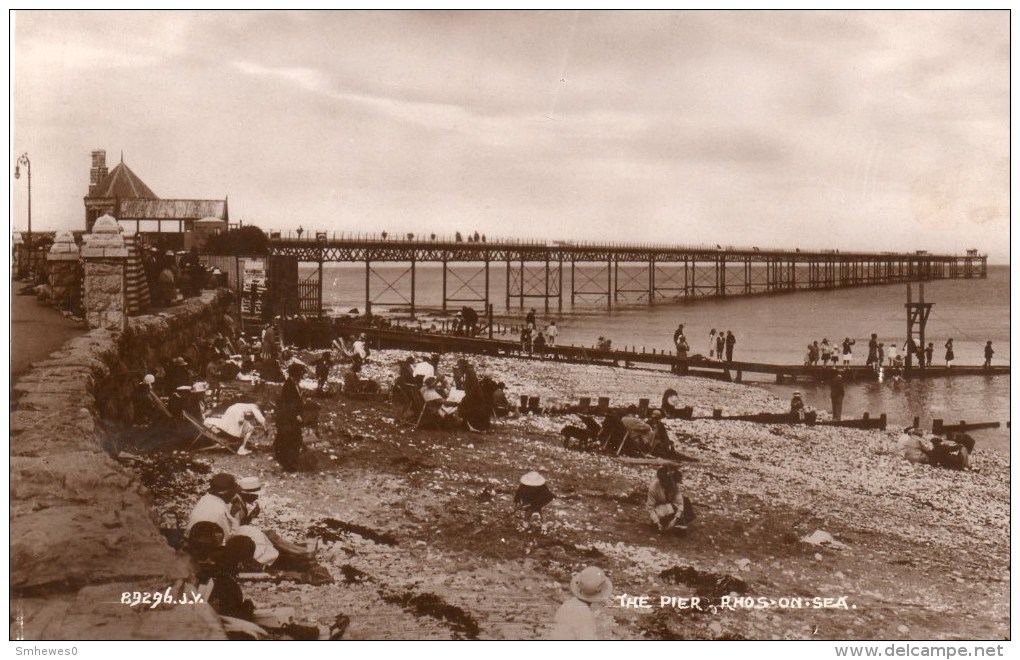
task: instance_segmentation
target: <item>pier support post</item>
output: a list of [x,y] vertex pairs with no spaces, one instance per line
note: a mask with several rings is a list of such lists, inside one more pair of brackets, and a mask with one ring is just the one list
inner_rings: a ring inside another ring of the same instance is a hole
[[612,268],[613,262],[611,258],[607,262],[607,303],[608,309],[612,310],[613,296],[613,272]]
[[442,311],[445,313],[447,310],[447,260],[443,258],[442,263]]
[[412,254],[410,272],[410,312],[411,318],[415,318],[416,282],[416,261],[414,256]]
[[547,315],[549,311],[549,300],[550,294],[549,290],[550,280],[550,259],[548,253],[547,253],[545,261],[545,275],[544,298],[544,310]]
[[371,270],[370,261],[366,259],[365,282],[365,306],[366,314],[370,314],[371,303],[370,286],[370,282]]
[[505,307],[509,312],[510,306],[510,291],[511,269],[511,262],[508,257],[506,264],[506,276],[505,299]]

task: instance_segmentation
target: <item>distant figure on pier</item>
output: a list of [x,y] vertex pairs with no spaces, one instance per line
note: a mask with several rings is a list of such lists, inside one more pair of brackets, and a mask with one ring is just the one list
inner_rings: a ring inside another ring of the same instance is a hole
[[824,337],[820,345],[820,354],[822,365],[827,367],[832,355],[832,346],[827,338]]
[[848,366],[852,360],[852,347],[856,342],[856,340],[852,340],[847,336],[842,343],[843,366]]
[[880,372],[883,364],[884,364],[885,346],[883,342],[879,342],[878,347],[877,355],[877,359],[874,365],[876,372]]
[[934,346],[933,342],[929,342],[927,346],[924,350],[925,357],[927,366],[931,366],[933,358],[934,350]]
[[725,334],[720,330],[716,338],[716,360],[722,361],[724,357],[724,353],[726,341]]
[[731,330],[728,330],[726,336],[725,340],[726,362],[732,362],[733,360],[732,356],[734,347],[736,342],[735,336]]
[[529,325],[532,329],[537,328],[537,321],[536,312],[535,308],[531,308],[529,312],[526,317],[525,321],[526,325]]
[[684,324],[679,324],[673,335],[673,343],[676,344],[680,337],[684,335]]
[[806,352],[804,356],[804,360],[803,364],[806,366],[811,366],[813,357],[812,352],[813,346],[809,343],[807,346]]
[[890,367],[894,366],[897,356],[897,346],[891,342],[887,350],[888,364]]
[[540,356],[544,356],[544,352],[546,345],[546,339],[544,335],[541,331],[537,331],[535,338],[533,341],[533,348]]
[[461,315],[463,320],[463,331],[465,336],[472,337],[476,335],[478,331],[478,326],[479,318],[477,313],[471,306],[464,306],[461,311]]
[[840,421],[841,418],[845,388],[841,374],[838,371],[830,382],[830,397],[832,405],[832,416],[834,421]]
[[606,351],[611,350],[612,344],[612,340],[606,337],[600,336],[597,341],[595,349],[602,350]]
[[875,362],[878,360],[878,346],[879,344],[876,333],[872,333],[868,346],[868,353],[866,361],[866,366],[870,367],[874,367]]
[[[909,337],[904,344],[903,349],[905,365],[910,366],[912,360],[918,356],[918,348],[917,344],[912,337]],[[918,366],[923,368],[925,365],[923,361],[919,360]]]
[[983,366],[986,367],[991,367],[991,361],[995,351],[994,350],[990,339],[986,344],[984,350],[984,354],[985,360]]
[[716,336],[717,332],[715,328],[711,328],[709,336],[709,358],[713,360],[715,356],[716,342]]
[[546,340],[547,345],[551,347],[556,345],[556,339],[558,335],[558,328],[555,321],[551,320],[548,325],[545,332]]
[[819,358],[819,349],[816,341],[808,344],[806,353],[805,364],[813,366],[816,365]]
[[530,355],[533,353],[533,324],[529,323],[523,327],[520,338],[522,351]]
[[680,374],[687,374],[687,361],[690,348],[685,336],[682,333],[678,335],[675,335],[677,362],[675,371]]
[[946,352],[945,355],[945,359],[947,368],[952,368],[952,363],[955,358],[954,350],[953,345],[953,339],[949,338],[945,345]]

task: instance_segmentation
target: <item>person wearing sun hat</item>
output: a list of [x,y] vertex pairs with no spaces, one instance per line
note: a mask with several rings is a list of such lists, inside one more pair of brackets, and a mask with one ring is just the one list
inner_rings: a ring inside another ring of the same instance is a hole
[[525,520],[529,522],[533,516],[537,514],[539,521],[543,521],[542,510],[555,497],[549,489],[545,479],[539,472],[531,471],[521,477],[518,488],[514,497],[514,512],[523,511]]
[[569,587],[573,597],[562,604],[555,614],[551,638],[555,640],[598,640],[599,636],[594,612],[590,609],[592,605],[607,601],[612,596],[612,583],[600,568],[589,566],[573,576]]

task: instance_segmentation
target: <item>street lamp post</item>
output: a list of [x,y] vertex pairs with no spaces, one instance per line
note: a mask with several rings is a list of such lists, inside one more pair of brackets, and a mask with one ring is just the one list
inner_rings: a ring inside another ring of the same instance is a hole
[[27,152],[21,155],[16,163],[15,176],[16,180],[20,178],[20,166],[25,164],[27,171],[28,209],[28,223],[27,240],[29,269],[33,268],[34,264],[34,248],[32,238],[32,223],[31,200],[31,164]]

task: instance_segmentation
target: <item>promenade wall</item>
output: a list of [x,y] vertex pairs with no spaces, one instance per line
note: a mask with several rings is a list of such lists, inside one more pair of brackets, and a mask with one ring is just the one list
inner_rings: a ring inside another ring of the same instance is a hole
[[221,639],[225,637],[217,616],[208,605],[179,605],[155,609],[132,608],[120,602],[124,592],[158,592],[191,577],[189,567],[166,542],[152,516],[148,492],[133,474],[108,454],[104,426],[132,420],[132,390],[147,370],[184,353],[196,340],[218,330],[228,330],[227,292],[209,292],[156,315],[132,317],[124,333],[99,328],[72,340],[27,372],[12,389],[10,428],[11,639]]

